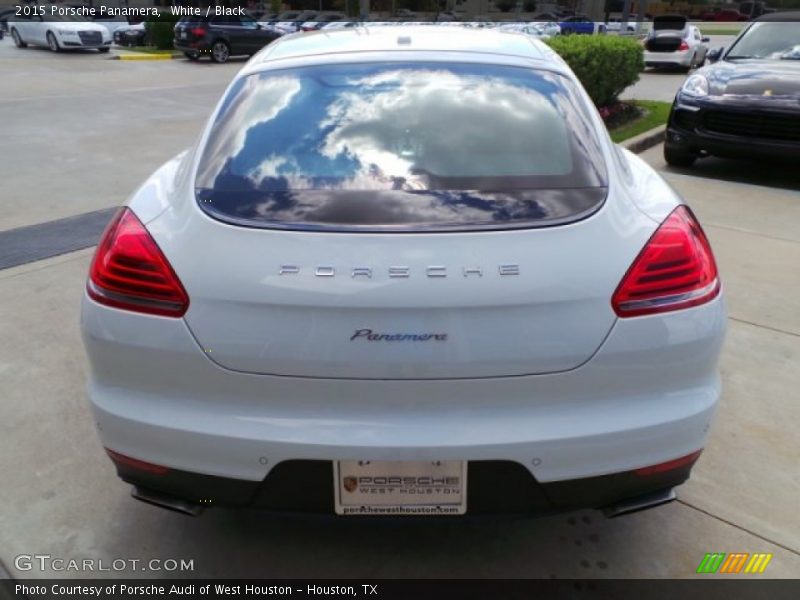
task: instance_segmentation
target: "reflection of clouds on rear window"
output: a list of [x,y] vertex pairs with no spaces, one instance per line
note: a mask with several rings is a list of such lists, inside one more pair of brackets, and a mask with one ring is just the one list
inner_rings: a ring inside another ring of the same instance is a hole
[[575,121],[577,111],[561,77],[547,72],[539,73],[524,69],[481,65],[349,65],[314,67],[254,75],[234,90],[212,131],[198,174],[198,188],[278,190],[305,189],[430,189],[433,181],[461,178],[545,177],[574,175],[578,143],[568,121]]
[[415,63],[330,64],[252,74],[235,83],[223,102],[202,154],[195,183],[198,202],[204,211],[222,220],[252,226],[343,230],[375,227],[406,231],[541,226],[583,218],[603,203],[606,192],[606,173],[599,142],[571,81],[557,74],[525,68],[478,64]]
[[[236,96],[228,106],[224,121],[217,122],[205,150],[205,156],[225,159],[239,156],[245,149],[246,138],[251,130],[276,118],[282,110],[288,106],[293,96],[300,91],[300,82],[296,77],[278,76],[272,78],[267,82],[261,82],[258,78],[252,77],[244,80],[243,86],[239,87]],[[213,179],[219,174],[213,171],[215,163],[205,160],[197,177],[202,180]],[[257,149],[251,148],[247,151],[251,153]]]

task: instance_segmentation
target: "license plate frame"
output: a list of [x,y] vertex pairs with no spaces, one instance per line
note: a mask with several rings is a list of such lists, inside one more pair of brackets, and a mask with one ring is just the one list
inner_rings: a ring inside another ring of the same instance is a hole
[[334,462],[334,495],[336,515],[345,516],[410,516],[438,516],[465,515],[467,508],[467,461],[458,460],[438,461],[390,461],[343,460]]

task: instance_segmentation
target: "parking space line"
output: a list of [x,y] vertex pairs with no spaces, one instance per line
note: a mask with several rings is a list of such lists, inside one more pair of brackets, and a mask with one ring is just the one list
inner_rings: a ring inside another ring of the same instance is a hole
[[760,539],[768,543],[781,548],[800,557],[800,550],[794,549],[774,540],[768,538],[752,530],[739,525],[704,509],[689,503],[679,497],[676,502],[699,512],[716,520],[726,524]]
[[118,208],[112,207],[30,226],[26,226],[0,232],[0,270],[6,269],[95,246],[108,221]]
[[793,239],[785,237],[773,235],[748,229],[713,223],[714,222],[704,221],[702,226],[706,229],[711,229],[716,228],[743,234],[756,236],[768,239],[785,242],[796,244],[800,243],[797,239]]
[[778,333],[792,336],[796,337],[800,337],[800,333],[785,330],[743,319],[729,316],[729,320],[759,328],[766,329]]

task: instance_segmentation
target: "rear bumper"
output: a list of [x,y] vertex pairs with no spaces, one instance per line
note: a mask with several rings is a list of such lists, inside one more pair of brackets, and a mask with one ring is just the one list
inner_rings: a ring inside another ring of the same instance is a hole
[[686,51],[666,52],[656,52],[644,51],[644,61],[646,66],[673,66],[688,67],[691,65],[694,54],[691,50]]
[[[223,369],[204,356],[182,320],[144,316],[104,307],[84,298],[82,330],[91,365],[89,396],[103,446],[125,455],[187,473],[238,481],[235,485],[254,490],[286,461],[320,461],[329,466],[336,459],[505,461],[526,473],[535,485],[554,483],[553,491],[573,481],[623,473],[688,455],[703,447],[720,392],[717,361],[725,330],[725,315],[721,296],[708,304],[684,311],[618,321],[598,353],[585,365],[569,372],[533,376],[452,380],[342,380],[244,374]],[[580,506],[599,505],[610,499],[580,493]],[[552,506],[572,506],[573,500],[551,501]],[[133,481],[148,488],[149,482]]]
[[[644,476],[633,471],[551,483],[540,483],[522,466],[513,461],[471,461],[468,466],[467,515],[540,515],[580,508],[606,508],[631,499],[670,489],[684,482],[689,476],[691,464],[664,472]],[[264,479],[256,482],[173,470],[160,475],[139,471],[124,465],[117,464],[118,476],[138,488],[172,500],[177,499],[198,507],[220,507],[251,508],[283,513],[334,514],[334,482],[332,461],[290,460],[276,465]]]

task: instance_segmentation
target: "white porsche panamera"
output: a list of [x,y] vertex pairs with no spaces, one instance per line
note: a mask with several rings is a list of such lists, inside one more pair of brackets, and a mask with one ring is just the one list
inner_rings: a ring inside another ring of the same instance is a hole
[[703,447],[720,393],[718,358],[725,331],[725,314],[718,272],[707,238],[684,201],[644,161],[612,144],[601,119],[568,66],[540,42],[519,34],[432,27],[350,28],[284,38],[261,51],[235,76],[195,146],[164,165],[143,184],[107,227],[92,262],[82,309],[82,331],[91,366],[88,394],[103,445],[136,498],[191,514],[211,504],[346,515],[431,515],[534,513],[594,506],[614,515],[667,502],[688,474]]

